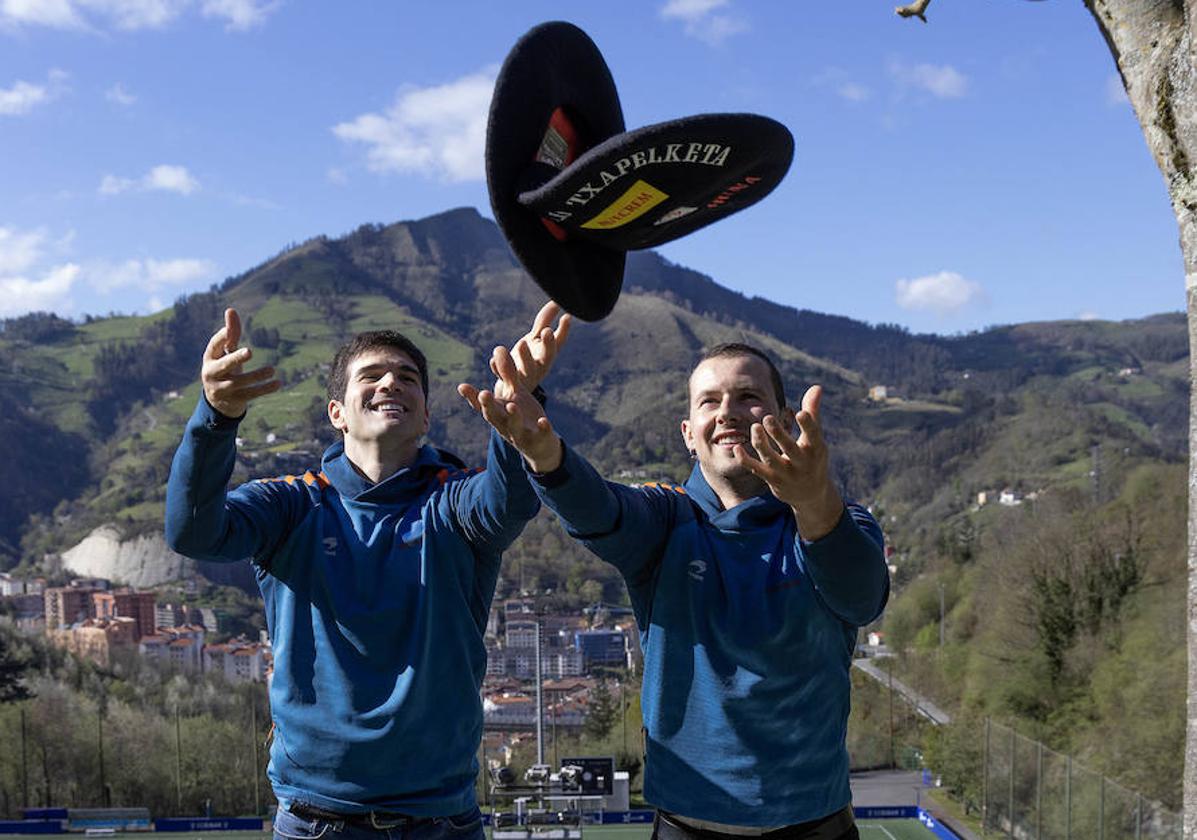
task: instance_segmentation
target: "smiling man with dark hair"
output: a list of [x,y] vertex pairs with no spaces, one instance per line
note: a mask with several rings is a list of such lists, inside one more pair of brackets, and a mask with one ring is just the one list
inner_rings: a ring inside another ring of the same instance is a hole
[[[205,349],[201,378],[204,390],[175,457],[167,489],[166,532],[170,547],[196,560],[252,561],[261,587],[275,659],[270,693],[274,732],[268,773],[280,805],[274,826],[276,838],[385,836],[400,829],[407,840],[482,840],[483,828],[474,793],[482,715],[479,692],[486,665],[483,635],[503,553],[539,508],[518,452],[492,432],[485,470],[467,470],[456,457],[421,442],[429,427],[427,362],[417,347],[399,333],[384,330],[360,335],[337,351],[330,377],[327,418],[343,437],[325,452],[319,470],[296,476],[252,481],[226,493],[236,458],[235,435],[250,401],[280,388],[271,368],[243,372],[252,352],[239,346],[241,322],[232,309]],[[525,392],[539,383],[568,330],[568,318],[554,331],[555,307],[545,307],[515,349]]]
[[[820,420],[821,386],[808,388],[798,413],[787,407],[777,369],[762,351],[746,345],[722,345],[705,354],[691,373],[682,437],[696,463],[686,484],[630,487],[604,480],[556,435],[540,407],[525,397],[505,403],[466,392],[473,406],[525,456],[536,492],[576,539],[623,574],[639,626],[645,659],[642,705],[647,746],[644,797],[659,809],[653,835],[658,840],[716,840],[766,834],[773,840],[849,840],[859,837],[852,818],[845,737],[849,706],[851,660],[858,628],[879,617],[889,588],[880,526],[862,506],[844,500],[834,485]],[[506,348],[496,348],[491,360],[505,390],[519,390],[517,370]]]

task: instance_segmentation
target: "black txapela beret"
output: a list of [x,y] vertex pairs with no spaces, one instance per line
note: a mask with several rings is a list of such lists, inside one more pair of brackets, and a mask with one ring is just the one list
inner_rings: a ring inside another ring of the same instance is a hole
[[615,84],[598,48],[583,31],[570,23],[552,22],[533,27],[510,51],[497,78],[489,115],[486,145],[486,174],[493,211],[516,256],[543,290],[572,314],[591,322],[607,316],[619,298],[626,251],[657,246],[689,233],[759,201],[782,180],[793,158],[793,138],[783,124],[756,114],[703,114],[626,131]]

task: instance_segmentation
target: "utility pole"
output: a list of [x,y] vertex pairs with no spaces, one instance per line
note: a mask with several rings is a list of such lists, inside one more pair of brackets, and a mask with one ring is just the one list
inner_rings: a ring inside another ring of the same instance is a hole
[[176,703],[175,710],[176,748],[176,781],[177,803],[177,815],[182,816],[182,795],[181,772],[181,730],[179,706]]
[[939,623],[939,648],[941,656],[945,642],[945,590],[944,585],[941,581],[938,585],[939,593],[939,610],[940,614]]
[[107,793],[105,774],[103,724],[104,712],[103,701],[97,709],[98,739],[99,786],[100,795],[99,800],[103,807],[111,807]]
[[985,731],[983,751],[982,790],[982,801],[981,805],[982,815],[982,837],[986,835],[988,823],[989,781],[989,765],[991,738],[991,718],[985,717]]
[[890,745],[890,765],[891,769],[896,769],[896,756],[895,739],[894,716],[893,687],[893,675],[892,670],[893,664],[891,661],[888,672],[889,706],[889,723]]
[[29,808],[29,791],[28,768],[27,739],[27,728],[25,703],[20,706],[21,747],[22,765],[22,786],[23,808]]
[[251,739],[253,763],[252,767],[254,799],[254,815],[262,814],[259,784],[260,764],[257,737],[258,730],[256,708],[256,696],[251,695],[250,707],[251,711]]
[[627,741],[627,715],[625,698],[627,677],[625,677],[620,684],[621,712],[623,744],[623,751],[626,756],[628,750]]

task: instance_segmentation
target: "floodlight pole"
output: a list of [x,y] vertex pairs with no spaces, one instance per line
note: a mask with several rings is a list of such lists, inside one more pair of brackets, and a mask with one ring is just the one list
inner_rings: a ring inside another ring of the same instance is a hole
[[541,622],[535,621],[535,644],[536,718],[537,764],[544,764],[543,702],[542,670],[541,631]]

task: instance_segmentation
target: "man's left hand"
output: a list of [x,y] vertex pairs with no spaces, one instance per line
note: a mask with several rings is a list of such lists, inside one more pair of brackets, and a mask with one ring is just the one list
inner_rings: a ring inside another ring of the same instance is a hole
[[822,387],[815,384],[807,390],[802,401],[802,410],[792,417],[799,429],[798,437],[791,436],[788,424],[769,414],[751,427],[750,438],[757,457],[753,457],[742,444],[734,449],[736,461],[765,482],[775,497],[791,506],[796,516],[800,535],[808,541],[818,539],[833,530],[843,512],[843,502],[830,477],[828,449],[822,433],[819,415]]

